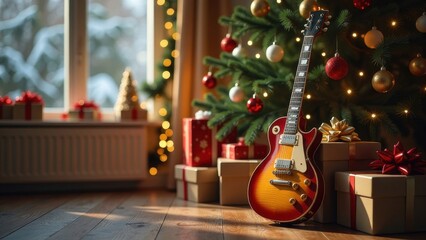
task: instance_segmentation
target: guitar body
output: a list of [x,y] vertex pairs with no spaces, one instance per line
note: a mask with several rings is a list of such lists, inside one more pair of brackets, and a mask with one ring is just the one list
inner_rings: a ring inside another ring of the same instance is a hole
[[[286,125],[287,117],[282,117],[275,120],[270,126],[268,132],[268,139],[270,147],[270,151],[268,154],[258,166],[251,177],[248,188],[248,199],[251,207],[258,215],[276,222],[285,223],[295,223],[302,222],[312,217],[321,204],[324,193],[324,180],[319,170],[314,161],[314,155],[321,141],[322,134],[315,128],[307,132],[298,131],[297,135],[299,136],[298,143],[294,146],[285,145],[280,143],[280,137],[284,132],[284,126]],[[276,174],[276,162],[278,159],[296,159],[294,168],[288,174]],[[305,160],[306,166],[304,172],[295,170]],[[280,183],[276,184],[271,183],[271,180],[278,181],[282,180],[286,183],[292,183],[289,185]],[[300,125],[305,126],[301,119]]]

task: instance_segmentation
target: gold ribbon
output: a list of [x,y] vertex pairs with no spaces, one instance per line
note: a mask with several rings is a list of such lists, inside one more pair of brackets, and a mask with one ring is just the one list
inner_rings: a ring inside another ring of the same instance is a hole
[[326,123],[322,123],[319,129],[323,134],[322,141],[325,142],[331,142],[342,141],[347,142],[356,141],[360,141],[360,139],[355,131],[355,129],[353,126],[349,126],[345,119],[339,121],[339,119],[332,117],[330,121],[331,125],[330,125]]

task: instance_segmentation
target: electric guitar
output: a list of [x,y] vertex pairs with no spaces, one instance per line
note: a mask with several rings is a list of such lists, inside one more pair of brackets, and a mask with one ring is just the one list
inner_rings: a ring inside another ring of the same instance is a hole
[[268,139],[270,147],[270,151],[253,173],[250,179],[248,187],[248,198],[251,208],[258,214],[263,217],[279,223],[299,223],[307,220],[312,217],[322,203],[324,192],[324,181],[322,175],[314,161],[314,154],[320,143],[322,136],[321,132],[314,128],[308,132],[304,132],[306,123],[301,114],[302,101],[307,77],[313,41],[320,32],[328,30],[322,26],[330,24],[325,20],[331,18],[326,10],[319,10],[311,13],[304,31],[304,38],[287,114],[287,117],[281,117],[272,122],[268,131]]

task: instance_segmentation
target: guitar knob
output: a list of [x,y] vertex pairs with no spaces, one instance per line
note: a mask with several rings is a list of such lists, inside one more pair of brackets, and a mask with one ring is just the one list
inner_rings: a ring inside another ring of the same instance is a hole
[[308,186],[311,184],[311,180],[309,179],[305,179],[304,182],[305,185]]
[[291,199],[290,197],[289,202],[291,205],[295,205],[296,203],[296,199],[292,198]]
[[293,189],[295,190],[299,189],[299,184],[295,183],[293,183],[292,186]]
[[307,195],[305,194],[301,194],[300,197],[302,201],[306,201],[307,197]]
[[323,23],[327,26],[331,25],[330,24],[330,21],[326,21]]

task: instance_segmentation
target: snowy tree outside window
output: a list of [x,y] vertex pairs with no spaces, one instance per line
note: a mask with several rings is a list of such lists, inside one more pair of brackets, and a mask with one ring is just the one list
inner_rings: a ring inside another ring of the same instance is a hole
[[[64,0],[0,0],[0,96],[9,95],[12,99],[25,90],[29,90],[39,93],[43,97],[46,107],[59,108],[64,107]],[[88,22],[90,78],[87,82],[88,95],[86,99],[93,100],[104,108],[112,108],[115,104],[122,73],[127,66],[131,67],[135,79],[139,84],[146,79],[146,1],[130,0],[88,0]]]

